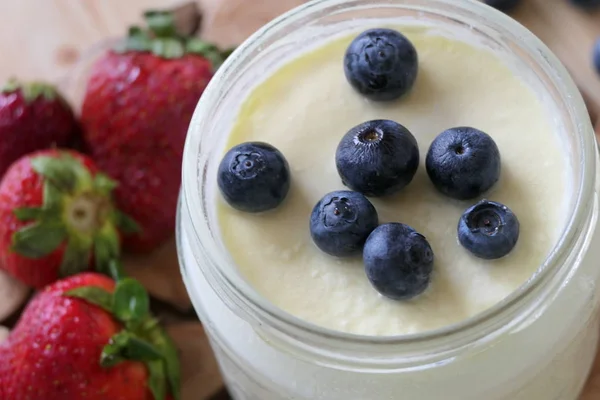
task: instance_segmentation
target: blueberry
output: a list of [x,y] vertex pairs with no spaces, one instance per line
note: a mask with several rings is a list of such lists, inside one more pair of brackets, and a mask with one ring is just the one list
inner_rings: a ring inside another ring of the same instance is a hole
[[315,206],[310,217],[310,230],[313,241],[322,251],[334,256],[343,257],[355,255],[360,253],[368,236],[378,226],[378,217],[376,209],[367,198],[358,192],[348,191],[336,191],[325,195]]
[[596,70],[599,75],[600,73],[600,38],[598,38],[595,43],[593,51],[593,63]]
[[591,9],[600,6],[600,0],[570,0],[571,3],[576,6],[586,9]]
[[431,143],[426,159],[426,170],[434,186],[442,193],[453,198],[463,200],[475,198],[490,189],[499,179],[501,167],[501,163],[499,150],[493,139],[485,133],[470,127],[456,127],[443,132]]
[[490,260],[499,258],[504,256],[511,252],[518,240],[520,224],[515,214],[505,205],[495,202],[486,200],[482,200],[465,211],[459,221],[458,226],[458,237],[460,244],[477,257]]
[[504,12],[510,11],[516,7],[521,1],[522,0],[484,0],[485,4]]
[[418,70],[418,56],[415,47],[405,36],[395,30],[387,29],[371,29],[362,33],[354,39],[347,49],[344,58],[344,70],[347,79],[354,89],[369,99],[376,101],[388,101],[396,99],[410,91],[416,79]]
[[376,290],[386,297],[397,300],[406,300],[421,294],[429,284],[433,268],[434,254],[426,238],[407,225],[399,223],[387,223],[379,226],[369,235],[363,250],[363,259],[367,277]]
[[260,212],[276,208],[283,202],[289,190],[290,184],[290,175],[288,163],[282,153],[270,144],[259,142],[247,142],[235,146],[226,153],[219,166],[218,173],[218,186],[227,203],[238,210],[249,212]]
[[343,183],[351,189],[362,193],[367,196],[377,197],[394,193],[402,189],[412,181],[419,164],[419,150],[416,140],[407,128],[393,121],[385,120],[372,120],[359,125],[351,129],[342,139],[338,146],[336,153],[336,166]]

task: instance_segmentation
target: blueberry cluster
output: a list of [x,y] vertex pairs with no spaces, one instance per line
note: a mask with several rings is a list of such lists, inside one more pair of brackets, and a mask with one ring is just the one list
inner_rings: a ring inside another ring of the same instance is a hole
[[[337,170],[344,185],[351,189],[327,193],[313,208],[310,218],[310,231],[313,241],[320,250],[334,257],[350,257],[362,254],[366,275],[373,286],[384,296],[398,300],[407,300],[420,294],[428,287],[433,269],[434,253],[426,238],[410,226],[397,222],[380,224],[376,209],[367,197],[389,196],[407,187],[413,179],[419,165],[420,154],[416,139],[407,128],[392,120],[371,120],[354,127],[343,136],[336,150],[335,159]],[[488,191],[499,179],[501,168],[500,152],[495,142],[488,134],[471,127],[455,127],[442,132],[431,144],[426,157],[426,171],[433,185],[441,193],[456,200],[471,200]],[[388,29],[373,29],[360,34],[348,47],[344,60],[345,73],[348,81],[355,90],[373,101],[392,101],[409,92],[416,81],[418,66],[417,52],[409,40],[398,32]],[[218,169],[218,185],[226,201],[234,208],[248,212],[261,212],[276,208],[284,201],[290,186],[290,175],[288,163],[280,151],[267,143],[249,142],[234,147],[226,153]],[[505,256],[514,248],[519,236],[519,221],[513,212],[503,204],[487,200],[483,200],[465,210],[458,223],[457,230],[459,243],[474,255],[484,259],[495,259]]]

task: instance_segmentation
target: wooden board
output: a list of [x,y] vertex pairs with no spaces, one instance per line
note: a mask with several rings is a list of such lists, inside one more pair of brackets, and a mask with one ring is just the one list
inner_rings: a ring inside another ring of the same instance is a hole
[[595,123],[600,115],[600,79],[592,64],[592,51],[594,43],[600,36],[600,10],[592,13],[586,12],[571,5],[568,0],[524,0],[522,5],[512,15],[527,27],[548,45],[570,71],[585,98]]
[[[170,6],[171,2],[163,0],[1,0],[0,13],[4,32],[11,32],[0,41],[0,82],[14,75],[24,79],[36,79],[56,81],[68,74],[73,65],[85,57],[87,49],[108,38],[120,36],[129,25],[140,22],[141,11],[150,8]],[[203,329],[197,322],[191,321],[190,304],[180,279],[173,241],[151,255],[128,259],[128,271],[142,281],[154,295],[153,308],[160,316],[175,339],[181,352],[184,378],[184,400],[206,399],[220,390],[221,382],[215,362],[209,350]],[[571,7],[566,0],[523,0],[523,4],[512,14],[541,38],[559,57],[571,72],[585,96],[594,121],[600,116],[600,80],[591,67],[591,49],[596,37],[600,36],[600,13],[586,13]],[[223,45],[237,44],[262,25],[281,13],[303,2],[302,0],[198,0],[204,12],[202,36]],[[585,393],[581,400],[600,400],[600,357]],[[227,399],[226,393],[221,392],[212,399]]]
[[[148,8],[165,7],[171,1],[159,0],[88,0],[84,1],[68,0],[2,0],[0,4],[0,12],[4,32],[12,32],[0,41],[0,52],[2,59],[0,66],[0,82],[15,74],[25,79],[40,79],[55,80],[65,75],[86,49],[105,38],[121,35],[125,27],[140,21],[140,11]],[[523,4],[513,13],[514,17],[523,23],[548,44],[570,70],[591,102],[594,112],[600,110],[600,81],[591,67],[590,54],[593,42],[600,34],[600,13],[583,12],[571,6],[567,0],[523,0]],[[259,27],[284,11],[303,2],[302,0],[198,0],[206,12],[204,36],[223,44],[238,43]]]

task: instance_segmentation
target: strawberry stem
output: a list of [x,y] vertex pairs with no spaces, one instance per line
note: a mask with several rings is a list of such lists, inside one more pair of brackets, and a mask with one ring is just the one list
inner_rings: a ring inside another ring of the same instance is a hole
[[135,52],[149,52],[157,56],[167,59],[177,59],[189,54],[201,56],[211,61],[212,65],[215,70],[220,66],[231,53],[234,49],[228,49],[222,50],[215,45],[201,40],[188,33],[180,33],[177,29],[175,15],[169,11],[152,11],[145,12],[144,16],[147,26],[146,30],[136,26],[130,28],[126,40],[113,50],[118,53]]
[[145,362],[150,361],[159,360],[164,357],[161,352],[153,345],[147,341],[136,336],[127,330],[123,330],[112,337],[109,343],[104,348],[101,356],[100,363],[102,367],[107,368],[114,366],[123,361],[128,360],[132,360]]
[[136,280],[129,278],[125,278],[117,282],[113,298],[113,311],[114,315],[117,319],[133,326],[137,325],[141,321],[145,320],[149,315],[149,297],[144,287]]
[[12,250],[24,257],[36,259],[45,257],[57,250],[62,244],[67,243],[60,267],[61,276],[73,275],[89,268],[92,249],[96,259],[96,268],[105,273],[109,273],[109,262],[120,255],[120,239],[118,230],[124,225],[129,231],[136,225],[133,221],[116,210],[112,202],[111,192],[116,186],[116,182],[101,174],[92,175],[86,166],[78,159],[68,152],[61,152],[56,156],[38,156],[31,159],[31,167],[43,180],[43,204],[39,207],[27,207],[14,210],[15,215],[20,221],[31,222],[14,233],[12,237]]
[[81,287],[68,291],[63,295],[80,299],[102,308],[110,314],[123,325],[123,329],[112,336],[110,340],[104,347],[98,362],[105,368],[110,368],[126,360],[138,361],[144,363],[148,371],[148,386],[155,400],[165,400],[168,391],[175,400],[180,400],[180,367],[176,347],[166,333],[149,312],[149,303],[148,294],[140,283],[130,277],[118,281],[113,293],[94,286]]
[[42,96],[45,100],[51,101],[57,99],[64,101],[57,91],[55,87],[49,84],[42,82],[35,82],[25,83],[21,82],[15,78],[10,78],[0,90],[3,93],[10,93],[18,91],[22,93],[23,97],[27,103],[30,103]]
[[125,274],[121,262],[115,259],[113,259],[108,263],[108,267],[109,275],[117,282],[125,278]]
[[178,36],[175,25],[174,17],[172,13],[167,11],[158,11],[152,10],[144,13],[144,17],[149,30],[153,33],[155,37],[161,37],[170,38]]

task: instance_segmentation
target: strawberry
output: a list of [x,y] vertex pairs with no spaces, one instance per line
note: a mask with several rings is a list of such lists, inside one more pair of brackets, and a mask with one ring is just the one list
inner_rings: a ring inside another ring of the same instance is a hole
[[174,344],[150,314],[148,308],[149,302],[147,294],[138,282],[128,278],[115,282],[106,276],[95,273],[82,273],[54,283],[38,293],[26,308],[19,321],[6,340],[0,344],[0,400],[164,400],[169,393],[179,400],[179,363]]
[[124,247],[135,252],[146,252],[152,250],[174,234],[175,216],[181,178],[181,164],[185,138],[192,115],[198,101],[215,70],[228,54],[198,39],[178,36],[173,24],[173,16],[166,12],[154,12],[145,14],[150,29],[131,28],[127,39],[120,48],[110,51],[98,60],[92,68],[83,103],[81,116],[87,148],[100,167],[110,176],[121,183],[114,194],[119,208],[134,218],[141,225],[141,233],[125,238]]
[[54,149],[41,151],[27,155],[16,161],[8,170],[0,183],[0,267],[28,285],[40,288],[62,277],[88,269],[92,259],[97,268],[106,270],[109,260],[120,255],[120,238],[119,229],[125,232],[134,231],[137,227],[133,221],[114,207],[111,194],[117,183],[100,173],[91,158],[72,151]]
[[69,105],[53,86],[43,83],[22,83],[12,78],[0,91],[0,178],[12,163],[25,154],[55,146],[66,146],[79,136],[79,126]]

